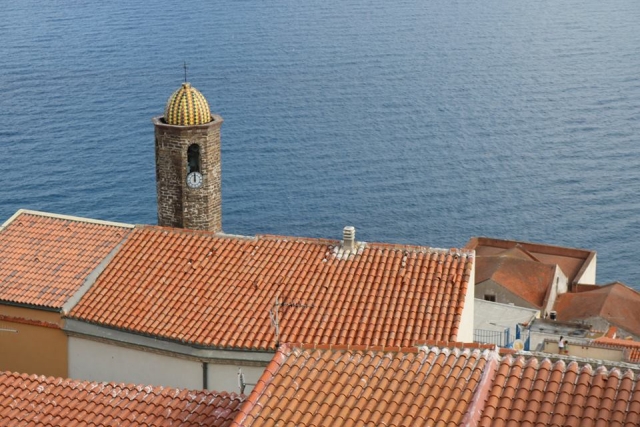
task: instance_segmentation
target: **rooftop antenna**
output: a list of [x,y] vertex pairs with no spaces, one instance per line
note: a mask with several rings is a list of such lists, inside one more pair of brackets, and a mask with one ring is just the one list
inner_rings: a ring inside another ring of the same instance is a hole
[[254,386],[258,384],[254,383],[246,383],[245,380],[244,373],[242,372],[242,368],[238,368],[238,385],[240,390],[240,394],[244,394],[246,386]]
[[238,371],[238,385],[240,390],[240,394],[244,394],[245,389],[246,385],[244,378],[244,375],[241,368],[239,368]]
[[187,83],[187,65],[185,60],[183,65],[184,71],[184,82]]

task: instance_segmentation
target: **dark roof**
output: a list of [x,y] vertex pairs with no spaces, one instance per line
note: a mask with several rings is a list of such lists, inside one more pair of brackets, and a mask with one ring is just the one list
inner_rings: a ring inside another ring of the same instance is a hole
[[615,282],[604,286],[597,287],[592,290],[573,293],[566,293],[558,296],[554,308],[557,312],[558,320],[565,322],[583,320],[599,317],[620,328],[635,335],[640,336],[640,293],[619,282]]
[[485,237],[472,237],[464,248],[475,250],[478,257],[485,256],[491,256],[509,249],[518,248],[525,250],[537,260],[542,263],[550,265],[558,265],[567,277],[570,283],[575,283],[580,281],[582,277],[586,272],[588,268],[595,267],[596,252],[588,250],[535,243],[511,240],[498,239]]
[[555,274],[555,266],[541,263],[525,251],[518,248],[512,248],[500,252],[494,255],[476,257],[476,285],[490,280],[502,286],[517,296],[527,301],[537,308],[542,308],[549,290],[552,285]]

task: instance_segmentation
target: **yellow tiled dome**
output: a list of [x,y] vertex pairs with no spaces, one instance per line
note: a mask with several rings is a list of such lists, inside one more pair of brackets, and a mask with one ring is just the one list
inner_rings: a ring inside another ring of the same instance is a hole
[[172,125],[177,125],[184,126],[205,124],[212,120],[208,103],[204,96],[196,89],[186,82],[172,94],[167,103],[164,116],[165,122]]

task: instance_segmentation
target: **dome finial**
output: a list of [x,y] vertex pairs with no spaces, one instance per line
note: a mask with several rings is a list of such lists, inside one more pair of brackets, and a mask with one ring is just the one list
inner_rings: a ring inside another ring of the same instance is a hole
[[184,82],[187,83],[187,65],[185,60],[184,62],[184,66],[183,64],[184,70]]

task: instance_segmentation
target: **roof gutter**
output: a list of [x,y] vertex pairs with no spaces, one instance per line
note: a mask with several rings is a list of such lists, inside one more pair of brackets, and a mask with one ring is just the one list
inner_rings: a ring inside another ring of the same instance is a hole
[[54,307],[39,305],[30,304],[15,302],[4,300],[0,300],[0,305],[5,305],[17,307],[21,308],[32,309],[42,311],[52,312],[56,313],[60,313],[62,307]]
[[63,330],[68,336],[102,342],[123,347],[130,347],[144,351],[151,351],[175,357],[179,357],[199,361],[206,361],[210,363],[218,363],[241,362],[258,366],[266,366],[273,358],[276,350],[254,350],[241,348],[226,350],[207,348],[197,348],[193,346],[165,340],[160,337],[151,337],[134,334],[72,319],[67,318]]

